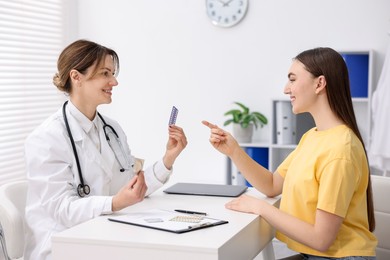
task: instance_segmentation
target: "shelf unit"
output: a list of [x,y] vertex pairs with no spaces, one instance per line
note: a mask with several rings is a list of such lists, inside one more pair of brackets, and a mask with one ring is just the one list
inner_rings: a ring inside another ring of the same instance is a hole
[[[315,126],[314,121],[310,114],[306,113],[295,115],[292,114],[290,100],[284,99],[275,99],[271,101],[272,109],[272,113],[270,122],[271,128],[269,142],[265,143],[240,143],[240,146],[247,151],[250,156],[264,167],[274,172],[282,161],[293,151],[304,133],[311,128]],[[346,61],[349,72],[353,105],[358,126],[365,144],[368,145],[370,136],[371,126],[371,106],[372,84],[373,74],[372,70],[373,66],[373,50],[365,51],[341,51],[339,52]],[[278,131],[281,124],[280,115],[280,103],[289,108],[288,112],[292,119],[290,125],[293,130],[293,138],[291,143],[282,143],[278,142]],[[227,176],[227,183],[235,185],[250,185],[243,177],[228,157],[227,164],[228,173]]]

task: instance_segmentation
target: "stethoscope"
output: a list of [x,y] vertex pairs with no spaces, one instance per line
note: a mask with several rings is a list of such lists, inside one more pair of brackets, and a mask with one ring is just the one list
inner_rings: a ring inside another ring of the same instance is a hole
[[[98,116],[102,120],[103,124],[103,128],[105,135],[106,139],[108,143],[115,155],[116,159],[121,167],[120,172],[131,169],[132,165],[130,158],[126,156],[126,153],[117,133],[112,126],[107,124],[99,112],[97,112]],[[80,183],[77,187],[77,192],[80,197],[84,197],[90,193],[90,189],[89,185],[85,184],[82,176],[82,172],[78,155],[75,144],[69,125],[66,114],[66,105],[68,104],[68,100],[63,104],[63,108],[62,110],[65,124],[71,143],[77,166]]]

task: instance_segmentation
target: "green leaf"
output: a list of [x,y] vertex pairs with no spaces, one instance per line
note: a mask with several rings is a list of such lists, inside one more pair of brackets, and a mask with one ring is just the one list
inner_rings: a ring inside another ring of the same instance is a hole
[[233,122],[235,123],[239,123],[240,119],[240,115],[238,114],[233,114]]
[[252,119],[251,115],[245,115],[243,116],[241,121],[247,124],[252,121]]
[[230,120],[226,120],[224,123],[224,126],[226,126],[233,122],[233,119],[228,119]]
[[239,114],[242,112],[240,110],[234,109],[232,110],[231,110],[227,112],[224,114],[225,116],[230,115]]
[[253,123],[256,129],[258,128],[258,124],[256,120],[254,120]]
[[241,112],[246,115],[247,114],[249,114],[249,108],[241,103],[239,102],[234,102],[235,104],[241,107],[243,111]]
[[258,112],[252,112],[253,115],[263,124],[267,124],[268,122],[267,118],[262,114]]
[[243,128],[247,128],[249,124],[250,123],[244,122],[242,122],[241,125]]

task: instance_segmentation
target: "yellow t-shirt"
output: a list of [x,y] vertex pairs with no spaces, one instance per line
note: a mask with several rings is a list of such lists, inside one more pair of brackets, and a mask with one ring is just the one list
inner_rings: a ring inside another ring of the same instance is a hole
[[313,255],[331,257],[362,256],[375,256],[375,251],[377,240],[373,233],[369,231],[367,213],[366,192],[369,171],[366,156],[362,144],[353,132],[344,124],[325,131],[318,131],[314,128],[305,133],[295,150],[287,157],[277,170],[284,180],[280,209],[285,212],[311,224],[315,223],[315,213],[317,208],[344,218],[342,225],[334,242],[326,252],[320,252],[295,241],[277,231],[277,238],[286,243],[288,247],[295,251]]

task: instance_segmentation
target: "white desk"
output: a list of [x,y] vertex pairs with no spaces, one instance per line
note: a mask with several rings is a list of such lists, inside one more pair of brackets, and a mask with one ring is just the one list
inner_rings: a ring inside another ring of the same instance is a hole
[[[54,260],[85,259],[175,259],[195,260],[222,259],[252,259],[261,252],[264,260],[274,259],[274,254],[271,242],[274,236],[274,230],[267,222],[256,215],[232,211],[224,208],[224,204],[233,198],[220,197],[177,195],[171,195],[161,192],[168,186],[164,186],[142,202],[122,210],[121,214],[155,208],[172,210],[177,209],[187,209],[197,211],[206,212],[212,217],[228,220],[228,224],[198,230],[182,234],[178,234],[109,221],[107,216],[102,216],[91,220],[54,235],[52,239],[52,251]],[[268,198],[250,187],[246,193],[264,199],[271,204],[278,205],[280,198]]]

